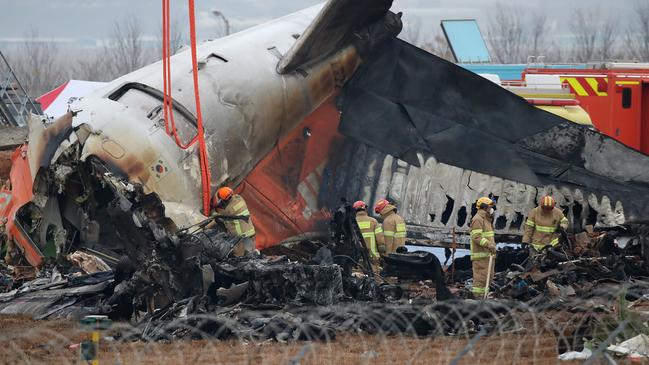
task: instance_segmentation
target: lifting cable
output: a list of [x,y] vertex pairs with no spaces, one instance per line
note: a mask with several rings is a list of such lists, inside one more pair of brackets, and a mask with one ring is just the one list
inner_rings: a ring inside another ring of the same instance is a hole
[[163,111],[166,133],[172,137],[177,145],[183,150],[187,149],[198,142],[198,151],[201,174],[203,213],[208,217],[210,213],[211,183],[211,174],[205,141],[198,80],[198,67],[196,45],[195,12],[194,0],[188,0],[192,69],[197,122],[197,135],[185,145],[180,138],[176,127],[173,112],[173,104],[171,80],[171,69],[170,60],[171,56],[170,41],[170,9],[169,4],[170,0],[162,0],[162,39],[163,89]]

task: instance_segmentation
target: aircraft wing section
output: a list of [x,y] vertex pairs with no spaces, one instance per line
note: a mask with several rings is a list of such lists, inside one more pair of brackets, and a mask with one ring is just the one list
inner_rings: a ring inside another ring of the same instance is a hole
[[[540,176],[549,175],[560,180],[566,166],[584,169],[606,178],[631,183],[649,184],[649,158],[601,134],[529,105],[525,100],[484,78],[400,40],[395,39],[384,42],[368,57],[345,88],[340,132],[415,165],[419,163],[414,152],[432,153],[440,162],[530,185],[541,186]],[[556,172],[538,171],[527,150],[554,160]]]
[[316,61],[339,50],[354,31],[364,28],[385,16],[392,4],[392,0],[329,0],[324,6],[318,15],[278,64],[278,72],[282,74],[292,72],[302,65]]

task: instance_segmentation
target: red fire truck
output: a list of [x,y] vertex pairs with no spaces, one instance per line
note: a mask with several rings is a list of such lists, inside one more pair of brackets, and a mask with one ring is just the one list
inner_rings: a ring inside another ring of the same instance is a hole
[[573,69],[527,68],[522,76],[536,74],[557,75],[563,83],[567,85],[580,103],[581,107],[587,111],[595,127],[603,133],[612,137],[627,145],[649,155],[649,64],[633,63],[609,63],[582,69]]

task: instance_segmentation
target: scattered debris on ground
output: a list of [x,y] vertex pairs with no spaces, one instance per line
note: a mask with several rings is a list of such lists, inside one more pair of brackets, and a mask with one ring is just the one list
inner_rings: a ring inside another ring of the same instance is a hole
[[[72,252],[63,260],[49,262],[40,270],[4,265],[0,271],[4,293],[0,294],[0,314],[30,315],[34,319],[80,318],[90,314],[103,314],[130,325],[111,332],[111,338],[122,342],[197,339],[292,342],[301,341],[332,341],[347,334],[424,337],[441,336],[479,337],[524,331],[532,325],[561,339],[556,346],[561,359],[586,359],[599,347],[618,356],[638,357],[647,355],[642,340],[646,338],[649,307],[649,274],[639,245],[618,240],[618,232],[587,232],[564,236],[562,247],[550,249],[537,257],[528,257],[526,248],[505,247],[499,253],[490,299],[478,301],[466,298],[472,272],[466,258],[458,258],[445,271],[435,254],[422,251],[390,254],[384,261],[382,271],[375,273],[368,270],[353,235],[343,218],[329,240],[312,240],[275,247],[263,253],[234,258],[231,251],[237,240],[217,230],[197,230],[170,237],[154,244],[147,254],[123,255],[116,264],[87,251]],[[626,328],[611,343],[607,336],[618,328]]]

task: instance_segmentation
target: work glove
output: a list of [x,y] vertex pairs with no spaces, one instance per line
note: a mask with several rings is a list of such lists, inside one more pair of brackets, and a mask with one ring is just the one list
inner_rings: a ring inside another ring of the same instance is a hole
[[488,249],[492,254],[496,254],[496,244],[494,243],[489,243],[487,246]]

